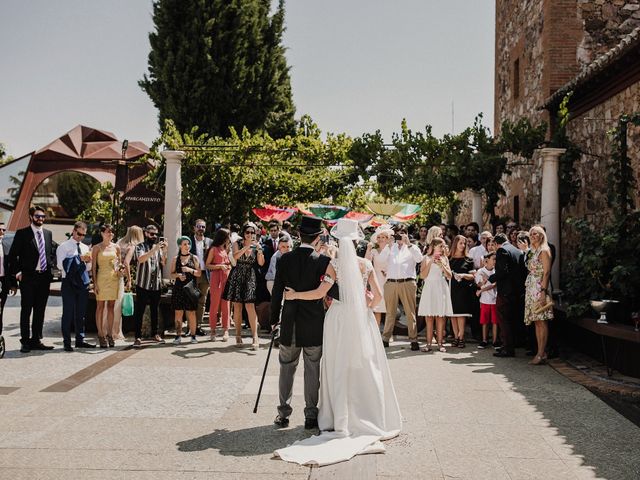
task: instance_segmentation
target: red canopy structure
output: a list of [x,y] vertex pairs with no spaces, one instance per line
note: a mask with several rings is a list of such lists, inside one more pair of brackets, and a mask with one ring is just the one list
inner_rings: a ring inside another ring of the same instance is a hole
[[126,164],[149,153],[149,149],[143,142],[128,142],[128,147],[123,152],[123,142],[119,141],[113,133],[79,125],[31,155],[9,225],[9,230],[16,230],[29,224],[28,211],[32,197],[37,188],[46,178],[63,171],[76,171],[87,174],[101,182],[110,181],[113,185],[120,186],[119,191],[126,192],[139,183],[149,170],[149,164],[137,164],[124,170],[127,176],[115,178],[119,161]]

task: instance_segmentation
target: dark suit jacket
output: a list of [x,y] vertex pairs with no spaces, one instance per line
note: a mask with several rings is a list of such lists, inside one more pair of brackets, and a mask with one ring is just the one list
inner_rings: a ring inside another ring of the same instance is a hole
[[496,252],[496,260],[495,273],[489,277],[489,281],[496,284],[498,294],[504,296],[518,296],[522,294],[524,290],[523,276],[521,258],[523,254],[519,249],[507,242],[502,245]]
[[7,295],[10,288],[13,288],[17,286],[17,283],[14,276],[11,273],[9,263],[9,259],[10,245],[6,237],[2,239],[3,255],[1,260],[4,266],[4,276],[1,281],[2,283],[0,293],[0,295]]
[[265,261],[265,265],[261,269],[266,276],[266,272],[267,273],[271,259],[277,250],[277,245],[278,239],[276,239],[276,247],[274,250],[273,240],[269,234],[262,243],[262,245]]
[[[212,238],[204,237],[204,244],[203,253],[205,263],[208,255],[208,252],[212,245]],[[190,253],[197,256],[196,245],[196,238],[192,235],[189,237],[191,241],[191,246]],[[210,272],[204,268],[203,273],[209,281],[210,278]]]
[[290,347],[295,324],[295,344],[299,347],[321,346],[323,339],[324,307],[322,299],[310,301],[297,300],[293,301],[286,301],[282,307],[283,292],[286,286],[298,291],[307,291],[316,289],[321,284],[321,277],[325,274],[331,258],[319,254],[310,248],[299,247],[285,254],[279,260],[272,292],[271,307],[271,324],[274,325],[281,321],[280,344]]
[[[15,276],[18,272],[22,272],[23,281],[31,277],[35,276],[39,258],[39,252],[36,238],[30,225],[16,232],[9,254],[9,266],[11,275]],[[55,252],[57,245],[52,239],[52,231],[43,228],[43,234],[45,245],[45,252],[47,259],[47,272],[50,278],[52,266],[56,264]]]

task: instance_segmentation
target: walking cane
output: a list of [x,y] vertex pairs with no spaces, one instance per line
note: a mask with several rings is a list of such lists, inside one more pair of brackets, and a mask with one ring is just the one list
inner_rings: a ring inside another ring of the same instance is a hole
[[257,413],[258,406],[266,374],[271,353],[275,339],[279,336],[279,326],[272,331],[271,340],[266,360],[258,392],[255,405],[253,411],[254,414]]

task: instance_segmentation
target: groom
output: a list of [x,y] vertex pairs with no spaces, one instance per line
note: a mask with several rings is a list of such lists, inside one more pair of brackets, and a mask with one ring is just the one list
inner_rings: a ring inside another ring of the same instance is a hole
[[301,352],[304,360],[305,429],[317,428],[318,405],[320,378],[320,361],[322,353],[323,327],[325,313],[322,299],[309,301],[301,300],[286,301],[282,306],[283,294],[286,286],[297,291],[315,290],[323,281],[331,283],[336,281],[325,274],[331,258],[317,253],[315,249],[320,242],[319,237],[322,231],[322,219],[310,217],[302,217],[300,228],[301,245],[294,250],[283,255],[279,260],[272,292],[271,307],[271,324],[273,328],[281,322],[279,357],[280,366],[278,415],[274,422],[279,428],[287,428],[292,410],[290,405],[295,374]]

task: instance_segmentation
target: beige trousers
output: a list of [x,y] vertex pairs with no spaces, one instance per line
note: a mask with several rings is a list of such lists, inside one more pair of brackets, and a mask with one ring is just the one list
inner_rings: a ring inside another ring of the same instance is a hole
[[416,308],[416,302],[417,286],[416,281],[394,282],[387,280],[384,285],[384,297],[386,309],[386,317],[382,336],[384,341],[389,341],[393,333],[396,321],[396,315],[399,300],[403,305],[407,319],[408,335],[411,342],[417,341]]

